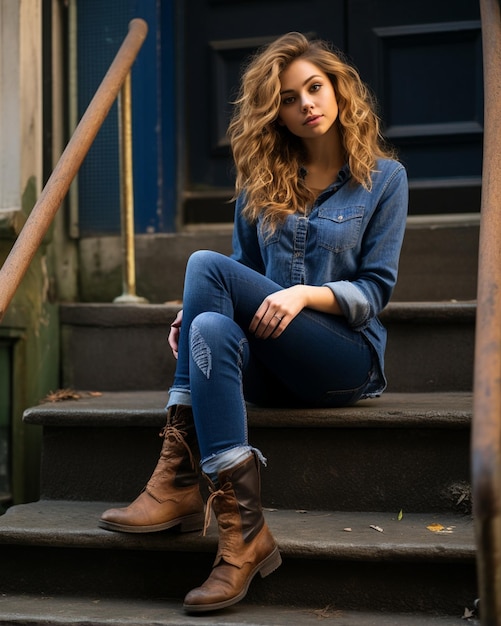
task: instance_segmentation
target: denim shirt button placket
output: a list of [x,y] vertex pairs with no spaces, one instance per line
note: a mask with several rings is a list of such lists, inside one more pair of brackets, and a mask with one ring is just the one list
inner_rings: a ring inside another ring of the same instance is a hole
[[294,232],[294,247],[291,279],[292,284],[304,284],[305,280],[305,264],[304,264],[306,240],[306,236],[308,225],[308,218],[304,216],[297,217]]

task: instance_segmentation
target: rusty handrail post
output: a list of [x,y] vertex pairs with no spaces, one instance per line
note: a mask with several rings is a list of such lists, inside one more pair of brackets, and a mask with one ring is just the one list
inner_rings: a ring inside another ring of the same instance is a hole
[[484,72],[485,117],[478,283],[474,378],[473,418],[471,458],[472,462],[472,493],[477,549],[477,568],[480,597],[480,613],[482,626],[501,626],[501,620],[501,256],[501,130],[501,18],[499,0],[480,0]]
[[136,295],[135,253],[134,240],[134,212],[133,179],[132,132],[131,75],[129,71],[126,77],[121,89],[118,99],[119,119],[120,178],[120,197],[122,252],[123,258],[122,277],[123,293],[113,300],[117,303],[147,303],[147,300]]
[[129,31],[95,94],[40,195],[10,253],[0,271],[0,322],[2,318],[45,235],[70,186],[112,105],[143,43],[147,33],[147,23],[141,19],[133,19],[129,25]]

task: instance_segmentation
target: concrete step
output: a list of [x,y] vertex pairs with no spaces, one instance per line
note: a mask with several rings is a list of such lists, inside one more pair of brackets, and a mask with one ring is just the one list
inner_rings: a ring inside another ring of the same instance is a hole
[[[378,399],[362,401],[353,407],[337,409],[270,409],[249,407],[249,441],[261,450],[268,459],[267,467],[262,470],[263,503],[270,508],[352,511],[427,512],[469,512],[471,508],[469,455],[472,394],[458,393],[402,394],[387,393]],[[44,498],[60,500],[112,500],[130,501],[141,491],[156,464],[162,440],[156,435],[165,422],[166,392],[104,392],[98,398],[81,391],[81,399],[54,403],[46,403],[25,411],[24,420],[30,424],[43,427],[43,449],[41,473],[41,493]]]
[[[394,299],[401,301],[427,301],[470,300],[476,298],[478,244],[480,213],[409,216],[401,254],[399,276]],[[138,293],[154,304],[182,298],[184,275],[186,263],[191,253],[199,249],[210,249],[226,254],[231,254],[232,224],[215,224],[210,227],[205,225],[185,229],[182,233],[137,235],[135,239]],[[84,238],[79,243],[81,263],[81,293],[83,302],[110,302],[122,292],[122,242],[119,236]]]
[[465,214],[409,216],[400,259],[399,276],[393,298],[397,301],[429,301],[472,300],[476,298],[478,259],[478,246],[480,219],[480,213]]
[[[276,605],[316,610],[328,607],[337,611],[368,611],[463,616],[464,608],[472,605],[476,596],[475,551],[472,519],[468,516],[445,514],[404,514],[402,519],[389,513],[267,510],[265,514],[283,557],[283,565],[266,579],[255,578],[245,602],[272,610]],[[116,503],[43,501],[12,507],[0,520],[0,543],[2,547],[2,567],[0,571],[0,586],[3,594],[34,594],[51,598],[60,596],[148,600],[157,603],[167,598],[180,600],[189,589],[200,584],[210,570],[217,544],[215,524],[210,525],[206,538],[199,533],[180,534],[170,531],[140,536],[108,532],[97,528],[97,520],[102,510]],[[236,623],[242,623],[236,606],[231,613]],[[429,529],[438,523],[444,529],[438,533]]]
[[[102,391],[155,390],[167,389],[173,380],[175,361],[167,342],[170,324],[180,306],[180,302],[162,305],[76,304],[61,305],[60,312],[61,321],[63,386],[78,389],[93,389]],[[386,370],[390,391],[422,392],[429,391],[472,391],[474,337],[476,306],[474,302],[452,302],[392,302],[380,317],[388,330],[388,344],[386,356]]]
[[184,614],[179,602],[166,600],[133,600],[108,598],[100,594],[90,597],[54,597],[42,595],[24,595],[0,594],[0,625],[9,626],[213,626],[233,626],[237,625],[256,626],[299,626],[318,625],[320,620],[334,620],[335,626],[467,626],[480,626],[480,622],[473,618],[466,620],[459,616],[441,616],[411,613],[407,614],[372,611],[341,611],[332,606],[305,608],[296,608],[289,606],[258,606],[241,603],[215,615],[200,615],[195,617]]
[[389,332],[385,360],[386,375],[388,380],[388,391],[397,392],[422,392],[471,391],[473,387],[473,374],[476,308],[476,302],[392,302],[382,313],[381,320]]

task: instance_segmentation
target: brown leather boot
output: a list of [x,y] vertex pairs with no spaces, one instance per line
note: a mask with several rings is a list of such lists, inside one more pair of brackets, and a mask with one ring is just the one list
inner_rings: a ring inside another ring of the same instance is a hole
[[212,505],[218,522],[219,532],[219,542],[217,554],[211,574],[201,586],[190,591],[184,599],[184,608],[189,613],[197,613],[217,610],[233,605],[245,597],[250,583],[258,571],[263,579],[281,565],[281,557],[276,544],[265,522],[260,501],[260,481],[258,459],[254,453],[252,456],[233,468],[221,472],[218,477],[220,487],[217,489],[209,480],[211,493],[207,503],[205,528],[210,520],[210,510]]
[[124,508],[110,509],[104,512],[99,522],[99,526],[107,530],[135,533],[145,533],[159,531],[179,526],[181,532],[200,530],[203,526],[204,516],[204,506],[199,487],[198,457],[199,457],[198,445],[191,406],[178,405],[168,409],[166,426],[160,433],[164,440],[159,460],[151,478],[142,492],[130,505]]

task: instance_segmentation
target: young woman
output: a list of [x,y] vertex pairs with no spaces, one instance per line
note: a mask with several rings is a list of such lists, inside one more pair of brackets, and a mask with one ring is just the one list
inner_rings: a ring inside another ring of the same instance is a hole
[[187,266],[182,310],[172,325],[168,341],[178,361],[167,408],[167,420],[161,457],[147,487],[129,507],[105,511],[99,524],[105,529],[127,532],[150,532],[178,526],[183,532],[202,528],[205,511],[198,484],[199,463],[210,487],[206,520],[214,509],[219,529],[218,553],[211,574],[201,586],[188,593],[183,604],[188,612],[210,611],[232,605],[243,598],[254,575],[267,576],[281,564],[280,553],[264,519],[260,501],[259,461],[265,461],[261,453],[250,445],[247,435],[246,401],[263,405],[337,407],[381,394],[386,385],[384,373],[385,330],[376,317],[389,301],[396,280],[399,255],[406,222],[408,193],[406,173],[382,141],[372,100],[358,73],[323,41],[309,41],[299,33],[288,33],[255,55],[244,73],[229,132],[236,168],[236,207],[232,258],[206,250],[191,255]]

